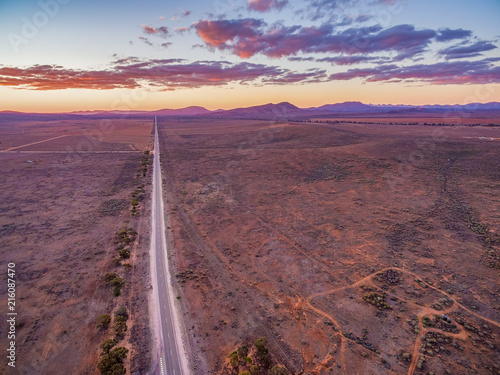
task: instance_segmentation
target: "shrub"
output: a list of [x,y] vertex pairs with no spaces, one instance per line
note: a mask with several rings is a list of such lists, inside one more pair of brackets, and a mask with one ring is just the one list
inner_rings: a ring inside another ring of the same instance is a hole
[[121,295],[121,289],[118,287],[114,287],[113,292],[115,297],[117,297]]
[[115,278],[110,281],[111,286],[117,287],[119,288],[123,286],[125,281],[124,279],[118,276],[115,277]]
[[104,278],[105,281],[109,283],[110,282],[115,278],[117,277],[117,274],[113,272],[111,273],[107,273]]
[[103,351],[104,352],[100,355],[108,354],[113,347],[118,343],[118,341],[114,339],[107,339],[100,346]]
[[250,368],[250,373],[253,375],[258,375],[259,373],[259,369],[258,365],[252,365]]
[[240,346],[237,351],[238,355],[242,358],[244,358],[248,356],[248,352],[249,350],[247,346],[243,345],[244,346]]
[[99,362],[97,366],[100,371],[102,375],[123,375],[127,372],[123,364],[123,359],[125,359],[128,353],[128,349],[121,347],[112,350],[109,354],[105,354]]
[[120,249],[119,252],[120,257],[124,259],[129,259],[130,257],[130,251],[127,249]]
[[116,336],[120,336],[121,335],[127,331],[127,326],[125,322],[123,321],[116,321],[113,326],[113,330],[114,330]]
[[260,338],[255,340],[254,345],[255,346],[257,350],[257,354],[261,357],[267,355],[268,353],[267,344],[267,340],[264,338]]
[[114,316],[115,314],[115,319],[117,319],[121,317],[125,319],[125,321],[127,321],[129,317],[129,315],[126,307],[122,306],[115,311]]
[[270,373],[272,375],[288,375],[288,373],[286,369],[278,365],[276,365],[271,368]]
[[230,362],[231,366],[235,367],[238,366],[239,360],[238,353],[235,351],[234,351],[229,354]]
[[239,375],[253,375],[248,371],[242,371],[244,372],[240,372]]
[[104,329],[104,330],[108,329],[111,322],[111,318],[110,316],[106,314],[107,315],[102,315],[97,318],[97,325],[99,329]]

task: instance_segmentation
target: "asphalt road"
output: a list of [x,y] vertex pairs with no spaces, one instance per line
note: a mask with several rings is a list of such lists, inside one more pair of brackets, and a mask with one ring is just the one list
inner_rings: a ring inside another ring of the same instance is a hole
[[169,282],[167,247],[166,245],[162,191],[162,181],[160,165],[160,157],[156,117],[155,119],[155,134],[154,157],[153,184],[152,215],[152,239],[154,247],[154,251],[156,267],[156,284],[153,280],[153,288],[156,286],[158,302],[157,304],[158,308],[157,315],[160,319],[159,324],[160,349],[158,362],[155,367],[155,374],[170,375],[179,375],[183,374],[179,354],[180,350],[177,346],[176,334],[174,324],[176,324],[173,317],[171,303],[175,303],[172,296],[169,295],[168,281]]

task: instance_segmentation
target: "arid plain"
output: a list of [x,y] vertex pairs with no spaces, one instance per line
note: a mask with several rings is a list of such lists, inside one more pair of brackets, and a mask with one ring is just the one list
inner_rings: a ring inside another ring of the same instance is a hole
[[[385,124],[158,118],[158,125],[166,200],[167,233],[172,252],[173,282],[183,314],[185,336],[194,374],[236,374],[249,369],[265,375],[268,367],[278,363],[294,374],[499,374],[500,352],[500,178],[499,127],[388,125],[398,119],[384,119]],[[19,320],[18,337],[19,373],[97,373],[101,342],[109,337],[111,328],[98,328],[99,317],[126,306],[130,319],[118,345],[131,350],[124,364],[129,373],[146,373],[152,361],[148,315],[149,277],[150,160],[143,152],[152,148],[153,119],[5,122],[0,124],[1,218],[2,259],[17,264]],[[263,362],[253,348],[254,340],[266,337],[270,356]],[[229,353],[247,345],[251,362],[242,358],[230,364]],[[108,274],[124,279],[120,295],[114,297]],[[118,257],[124,235],[130,258]]]
[[251,347],[256,338],[266,337],[274,361],[283,365],[292,373],[328,374],[498,374],[500,358],[499,244],[500,184],[499,128],[485,127],[413,126],[242,121],[162,121],[160,129],[168,198],[168,209],[180,300],[185,309],[190,341],[202,373],[236,374],[252,367],[244,359],[230,365],[228,355],[242,346]]

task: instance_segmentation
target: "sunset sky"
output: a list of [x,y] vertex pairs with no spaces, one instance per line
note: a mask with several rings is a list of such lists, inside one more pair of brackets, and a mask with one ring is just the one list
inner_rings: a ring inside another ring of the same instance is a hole
[[473,102],[500,101],[500,0],[212,0],[161,1],[157,0],[48,0],[32,1],[0,0],[0,109],[33,112],[59,112],[79,110],[148,110],[199,105],[209,109],[230,108],[288,101],[301,108],[346,101],[359,101],[376,104],[463,104]]

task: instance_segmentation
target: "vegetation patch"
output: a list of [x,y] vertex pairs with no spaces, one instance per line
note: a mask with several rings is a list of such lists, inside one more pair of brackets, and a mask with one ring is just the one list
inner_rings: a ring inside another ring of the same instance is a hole
[[363,300],[371,304],[376,307],[380,310],[392,310],[391,306],[387,304],[386,299],[386,294],[382,293],[373,292],[369,293],[368,293],[363,296]]

